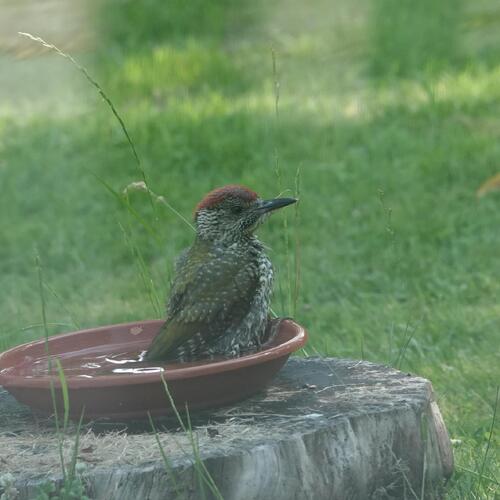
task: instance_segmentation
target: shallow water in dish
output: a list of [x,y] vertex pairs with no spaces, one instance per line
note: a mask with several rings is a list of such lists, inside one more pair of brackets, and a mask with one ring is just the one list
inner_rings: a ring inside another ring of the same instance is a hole
[[188,362],[177,362],[173,361],[157,364],[143,359],[147,350],[124,351],[116,353],[103,353],[94,349],[84,350],[51,356],[51,370],[49,370],[49,358],[45,355],[37,357],[27,356],[19,363],[5,370],[10,371],[15,371],[16,375],[28,378],[41,378],[50,375],[58,377],[56,359],[60,361],[66,378],[82,378],[91,379],[104,376],[117,375],[144,374],[159,373],[169,370],[192,367],[226,360],[229,358],[219,357]]
[[89,353],[87,356],[80,353],[70,353],[60,356],[52,356],[51,361],[51,370],[49,370],[49,358],[45,356],[34,358],[26,356],[23,362],[15,367],[17,374],[28,378],[35,378],[58,374],[55,359],[60,361],[66,378],[70,377],[87,378],[92,378],[109,375],[120,374],[137,374],[156,373],[163,372],[167,366],[156,366],[149,362],[143,360],[146,351],[136,351],[132,352],[124,352],[109,354],[105,354]]
[[[14,348],[12,353],[7,353],[11,360],[7,363],[3,362],[4,369],[0,366],[0,376],[12,376],[31,379],[59,378],[58,367],[60,361],[66,379],[95,379],[107,377],[137,376],[182,370],[226,361],[232,358],[220,356],[185,362],[175,361],[144,361],[146,351],[162,323],[158,321],[139,326],[133,323],[125,325],[117,325],[114,329],[110,327],[58,336],[49,339],[49,350],[52,354],[50,363],[43,342],[39,341]],[[261,347],[262,352],[290,340],[287,336],[275,336]],[[251,351],[242,356],[257,354],[258,351]]]

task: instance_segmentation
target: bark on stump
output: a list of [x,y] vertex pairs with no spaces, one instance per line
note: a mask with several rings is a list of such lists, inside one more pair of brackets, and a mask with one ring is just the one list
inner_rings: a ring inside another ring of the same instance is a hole
[[[225,500],[361,499],[439,498],[443,482],[452,474],[453,460],[450,442],[429,381],[373,363],[329,358],[292,358],[265,392],[236,405],[192,415],[193,433],[199,443],[199,456]],[[121,423],[99,422],[82,429],[77,462],[87,464],[81,476],[89,498],[107,500],[168,499],[172,498],[197,499],[213,496],[200,478],[200,467],[194,459],[190,441],[174,419],[156,420],[159,437],[173,469],[167,472],[149,423]],[[43,483],[52,482],[59,487],[62,483],[57,438],[51,420],[38,418],[0,388],[0,478],[11,472],[19,499],[34,499]],[[75,432],[74,426],[65,441],[66,455],[69,460]]]

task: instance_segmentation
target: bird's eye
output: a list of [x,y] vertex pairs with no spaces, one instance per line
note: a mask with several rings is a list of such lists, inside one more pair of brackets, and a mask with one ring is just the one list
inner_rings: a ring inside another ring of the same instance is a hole
[[233,205],[232,212],[235,214],[239,214],[243,211],[243,207],[239,205],[235,205],[234,207]]

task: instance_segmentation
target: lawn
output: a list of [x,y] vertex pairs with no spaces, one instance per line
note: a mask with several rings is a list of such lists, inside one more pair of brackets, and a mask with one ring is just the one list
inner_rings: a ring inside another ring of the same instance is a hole
[[[500,370],[500,192],[477,199],[476,191],[483,181],[500,170],[500,6],[492,0],[469,2],[454,0],[363,0],[251,2],[205,2],[108,0],[94,6],[88,17],[94,34],[91,42],[72,53],[103,86],[126,122],[150,188],[189,220],[195,203],[211,188],[230,183],[244,183],[265,197],[299,192],[299,209],[275,215],[259,232],[279,273],[273,309],[280,315],[293,315],[311,333],[307,353],[366,359],[389,364],[431,379],[455,447],[456,471],[449,485],[447,498],[487,499],[499,494],[498,421],[493,425]],[[35,254],[42,264],[51,333],[130,320],[161,317],[174,257],[192,240],[192,231],[176,214],[141,191],[128,193],[136,217],[103,184],[118,192],[143,177],[116,119],[85,79],[66,59],[43,51],[23,60],[0,53],[0,349],[43,336]],[[20,39],[20,48],[34,43]]]

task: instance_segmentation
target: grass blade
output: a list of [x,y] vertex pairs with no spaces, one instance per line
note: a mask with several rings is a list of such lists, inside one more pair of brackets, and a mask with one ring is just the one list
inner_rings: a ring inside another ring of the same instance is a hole
[[293,299],[293,317],[296,317],[299,298],[301,275],[301,244],[299,228],[300,228],[300,184],[301,176],[300,165],[297,169],[295,179],[295,192],[294,196],[298,200],[294,208],[294,230],[295,234],[294,249],[294,263],[295,271],[294,276]]
[[59,294],[50,286],[46,283],[44,283],[45,288],[56,298],[62,307],[65,311],[70,317],[73,324],[77,329],[81,328],[79,320],[76,319],[76,316],[66,305]]
[[137,244],[133,243],[131,234],[126,230],[122,224],[119,224],[124,236],[125,241],[132,254],[137,265],[138,271],[144,287],[156,316],[160,317],[162,314],[162,310],[163,306],[152,277],[141,252]]
[[80,437],[81,428],[83,420],[85,408],[83,406],[80,416],[76,431],[75,440],[73,445],[73,449],[69,469],[69,481],[73,481],[75,477],[75,473],[79,447]]
[[55,361],[59,379],[60,380],[62,396],[63,398],[64,413],[63,428],[63,432],[65,432],[67,428],[69,417],[69,398],[67,382],[62,365],[59,359],[55,357]]
[[159,437],[158,432],[154,424],[153,420],[149,411],[148,412],[148,418],[155,437],[156,442],[160,451],[161,456],[165,466],[166,471],[173,483],[176,495],[176,498],[181,498],[181,491],[179,486],[175,478],[175,474],[172,465],[169,460],[162,445]]
[[[99,84],[88,72],[85,68],[81,65],[70,55],[66,53],[53,44],[47,42],[40,37],[24,32],[18,32],[18,34],[38,43],[47,48],[55,52],[59,55],[67,59],[82,73],[89,83],[93,86],[104,101],[106,103],[117,120],[123,132],[130,147],[138,169],[144,182],[147,185],[146,175],[141,163],[138,153],[125,124],[124,121],[111,100]],[[152,199],[150,195],[150,202],[154,213],[157,213]]]
[[479,472],[478,484],[477,488],[478,492],[480,489],[486,463],[492,439],[496,419],[499,397],[500,386],[497,386],[495,403],[494,407],[492,420],[490,429],[486,449],[483,458],[480,471]]
[[[37,252],[35,255],[35,262],[37,270],[39,293],[40,297],[42,320],[45,342],[45,352],[47,357],[48,371],[50,376],[52,373],[52,361],[49,348],[49,335],[46,311],[46,303],[44,290],[43,273],[40,256]],[[58,449],[64,481],[67,476],[63,451],[64,437],[61,433],[60,430],[59,418],[57,404],[56,393],[53,381],[50,379],[50,391],[53,407],[56,431],[58,439]]]
[[172,409],[181,428],[188,438],[193,452],[194,461],[194,465],[200,485],[201,491],[204,497],[204,487],[202,481],[207,485],[214,497],[220,500],[224,500],[200,456],[199,452],[199,448],[193,436],[190,417],[187,406],[185,407],[187,424],[183,420],[176,406],[165,379],[163,373],[161,373],[161,379]]
[[97,180],[104,186],[109,193],[113,195],[121,205],[125,207],[128,211],[146,230],[159,244],[161,241],[153,227],[136,211],[128,201],[128,198],[122,196],[115,190],[103,179],[96,174],[92,173]]

